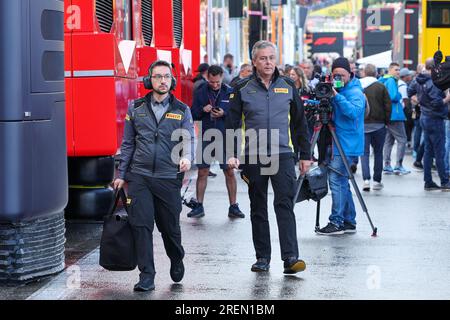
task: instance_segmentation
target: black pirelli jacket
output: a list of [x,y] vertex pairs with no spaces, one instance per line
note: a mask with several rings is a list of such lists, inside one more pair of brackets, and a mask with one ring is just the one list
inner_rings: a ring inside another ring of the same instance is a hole
[[[256,75],[256,69],[253,75],[240,81],[235,87],[233,92],[230,96],[229,112],[226,121],[226,128],[237,130],[244,127],[246,131],[253,128],[256,132],[261,132],[261,130],[268,130],[267,144],[266,155],[281,154],[299,152],[299,160],[310,160],[310,145],[306,119],[304,113],[303,103],[293,82],[291,79],[280,75],[276,68],[274,76],[268,89]],[[251,139],[246,139],[245,148],[245,155],[250,155],[263,154],[259,151],[248,147],[252,143]],[[273,133],[272,129],[278,129],[278,138],[271,140]],[[239,156],[239,146],[234,151],[234,156]]]
[[[158,123],[151,107],[151,92],[143,98],[138,99],[133,102],[129,108],[125,120],[125,125],[123,138],[121,149],[120,164],[118,170],[120,179],[126,179],[126,173],[130,172],[156,178],[171,179],[177,178],[179,169],[178,165],[181,157],[189,159],[192,162],[194,155],[194,132],[192,116],[189,108],[185,104],[178,100],[171,94],[169,101],[169,106],[167,111]],[[176,139],[171,134],[178,129],[183,129],[185,139],[181,149],[173,149],[180,145],[180,139]],[[174,159],[171,158],[175,155]]]

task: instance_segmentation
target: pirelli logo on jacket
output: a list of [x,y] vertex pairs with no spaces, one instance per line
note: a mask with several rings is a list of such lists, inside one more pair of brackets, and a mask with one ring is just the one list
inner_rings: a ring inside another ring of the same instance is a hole
[[171,113],[167,113],[165,118],[169,119],[180,120],[181,122],[182,118],[182,115],[180,114]]
[[277,93],[287,94],[289,93],[289,89],[287,88],[274,88],[274,92]]

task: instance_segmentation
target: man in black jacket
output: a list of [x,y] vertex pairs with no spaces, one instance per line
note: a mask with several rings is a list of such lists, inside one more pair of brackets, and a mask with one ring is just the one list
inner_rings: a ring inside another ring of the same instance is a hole
[[[411,97],[417,95],[421,108],[421,116],[420,121],[424,136],[425,151],[424,158],[424,179],[425,183],[424,190],[437,190],[450,191],[450,185],[449,178],[445,171],[445,165],[444,161],[445,151],[445,125],[444,120],[447,119],[450,99],[450,93],[445,94],[444,92],[435,86],[431,78],[431,71],[434,66],[434,60],[430,58],[425,61],[425,71],[416,77],[418,86],[408,88],[408,96]],[[438,172],[441,182],[440,188],[432,179],[431,168],[433,155],[434,155]]]
[[[416,94],[410,97],[413,113],[414,125],[413,148],[413,158],[415,158],[413,165],[414,168],[419,171],[423,171],[423,166],[422,161],[424,153],[424,145],[422,139],[422,128],[420,124],[420,117],[421,113],[420,106],[417,95]],[[425,67],[425,64],[417,64],[416,75],[409,85],[407,91],[415,92],[419,91],[417,89],[418,84],[416,79],[418,75],[422,73]]]
[[198,72],[197,76],[193,79],[194,83],[193,91],[194,93],[194,98],[195,96],[195,92],[198,87],[203,84],[207,82],[207,78],[206,80],[207,75],[207,71],[209,67],[209,64],[205,63],[203,63],[199,65],[197,71]]
[[238,149],[240,144],[235,145],[234,150],[227,150],[229,167],[238,169],[241,160],[244,160],[242,176],[249,188],[253,240],[257,261],[250,269],[255,272],[269,271],[271,253],[270,232],[267,205],[269,177],[274,191],[274,206],[277,219],[281,251],[281,257],[284,262],[284,273],[289,274],[303,271],[306,266],[304,261],[299,259],[295,217],[293,207],[296,182],[294,146],[300,150],[299,167],[302,174],[306,173],[311,165],[310,146],[302,101],[291,79],[280,75],[276,67],[277,47],[269,41],[257,41],[252,50],[253,75],[238,83],[230,97],[229,115],[226,119],[226,128],[231,130],[227,132],[228,145],[230,132],[239,133],[245,127],[245,140],[244,157],[239,160],[240,153]]
[[365,77],[360,80],[362,86],[370,107],[370,111],[364,121],[365,141],[364,155],[361,158],[363,178],[364,182],[363,191],[370,191],[370,180],[371,178],[369,165],[370,145],[374,150],[374,171],[373,178],[374,182],[373,190],[380,190],[384,187],[381,182],[383,165],[383,149],[386,133],[386,127],[391,116],[391,100],[388,91],[384,85],[377,81],[376,75],[377,71],[376,66],[367,63],[364,70]]
[[197,161],[198,175],[196,185],[196,192],[197,202],[195,206],[186,216],[193,218],[202,218],[205,214],[203,204],[204,196],[207,185],[207,178],[210,171],[210,165],[213,160],[218,160],[224,173],[230,204],[228,215],[231,218],[245,218],[238,205],[236,197],[237,189],[237,184],[233,169],[226,165],[222,150],[223,142],[216,141],[217,135],[221,137],[225,137],[225,120],[228,113],[229,106],[229,96],[232,90],[229,86],[223,83],[223,71],[221,67],[217,65],[211,65],[207,71],[207,82],[198,87],[195,94],[192,109],[192,113],[194,120],[201,121],[201,127],[202,135],[198,142],[198,146]]
[[246,63],[242,64],[240,68],[239,75],[233,78],[230,84],[231,87],[234,87],[238,82],[247,77],[251,75],[253,71],[252,66],[249,64]]
[[[114,188],[119,189],[128,181],[128,190],[129,218],[135,240],[135,246],[140,274],[140,280],[134,287],[134,291],[145,291],[154,290],[154,283],[155,271],[153,253],[153,231],[155,222],[162,236],[166,252],[171,261],[170,276],[175,283],[182,280],[184,273],[184,267],[183,263],[184,251],[181,242],[181,232],[179,222],[179,218],[181,210],[181,191],[183,172],[189,171],[193,157],[193,146],[194,136],[192,116],[188,107],[173,96],[170,91],[175,88],[175,79],[172,74],[170,63],[160,60],[153,63],[149,70],[149,76],[144,81],[145,87],[153,90],[143,98],[134,101],[127,112],[121,151],[120,164],[118,170],[119,176],[114,182]],[[180,139],[184,140],[180,151]]]

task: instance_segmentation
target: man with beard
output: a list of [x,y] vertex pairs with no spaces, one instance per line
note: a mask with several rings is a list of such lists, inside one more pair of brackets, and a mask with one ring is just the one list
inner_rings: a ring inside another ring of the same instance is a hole
[[[135,247],[138,265],[140,272],[140,280],[134,287],[134,291],[147,291],[155,289],[154,281],[155,273],[153,250],[153,231],[155,222],[162,236],[166,252],[171,261],[170,276],[175,283],[182,280],[184,273],[184,267],[183,263],[184,251],[181,242],[181,233],[179,221],[181,209],[181,197],[180,192],[184,172],[189,171],[193,157],[193,151],[194,133],[192,116],[189,107],[175,98],[171,91],[175,89],[175,78],[173,77],[170,64],[165,61],[158,60],[151,65],[148,76],[144,78],[145,89],[153,90],[142,98],[134,101],[127,112],[121,149],[120,164],[118,170],[118,177],[114,182],[114,189],[120,189],[128,181],[128,190],[129,220],[135,241]],[[180,136],[173,138],[173,132],[181,129]],[[183,138],[182,149],[178,148],[180,142],[179,138]]]

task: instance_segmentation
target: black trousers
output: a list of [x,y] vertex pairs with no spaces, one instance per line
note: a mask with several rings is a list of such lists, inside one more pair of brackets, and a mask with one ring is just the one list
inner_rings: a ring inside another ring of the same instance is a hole
[[181,179],[158,179],[132,173],[127,175],[128,187],[128,195],[131,200],[129,214],[129,219],[134,235],[138,266],[142,276],[147,277],[154,277],[155,273],[153,249],[153,231],[155,221],[157,227],[161,234],[166,252],[171,261],[176,261],[184,258],[184,250],[181,243],[181,231],[179,222],[180,214],[182,208],[180,191],[182,183]]
[[266,166],[259,164],[245,164],[241,167],[243,168],[242,177],[249,187],[248,191],[250,199],[252,231],[253,241],[256,253],[256,258],[271,258],[271,247],[270,232],[268,216],[267,201],[268,183],[270,178],[274,194],[274,206],[278,227],[282,260],[292,257],[299,258],[295,216],[293,210],[293,198],[295,194],[296,179],[294,158],[294,154],[281,154],[279,161],[279,169],[275,174],[269,175],[261,175],[261,168]]

